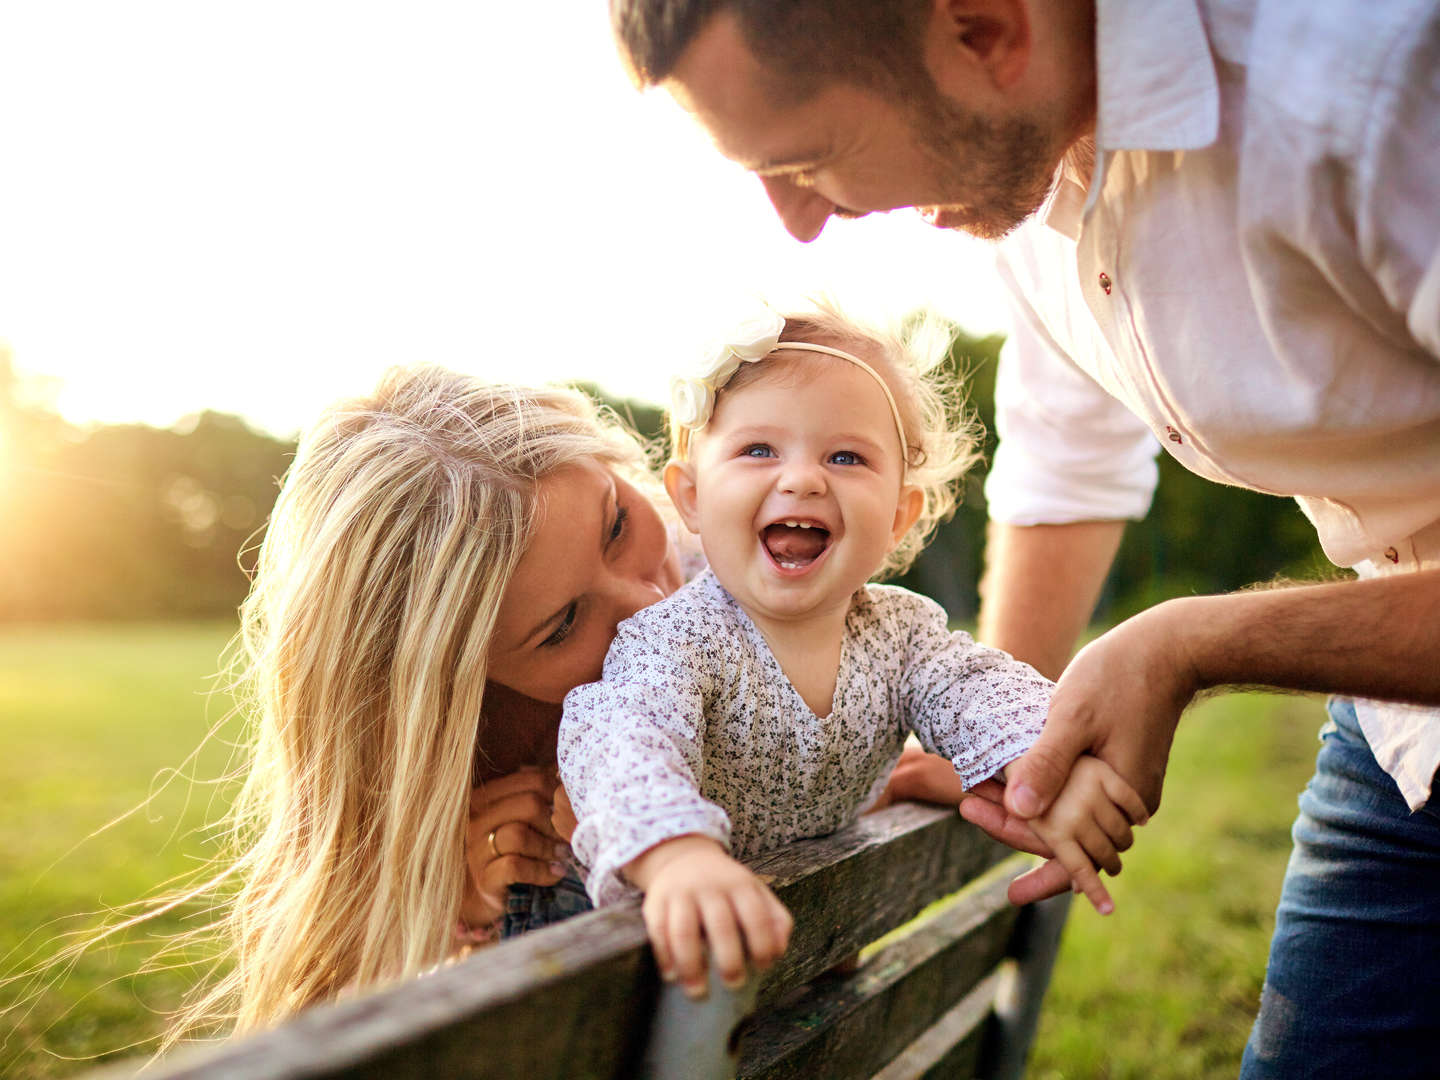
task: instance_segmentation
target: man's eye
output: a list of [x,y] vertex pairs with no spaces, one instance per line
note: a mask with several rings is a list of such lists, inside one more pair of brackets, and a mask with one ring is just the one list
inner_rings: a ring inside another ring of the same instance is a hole
[[837,451],[830,456],[831,463],[839,465],[864,465],[864,460],[858,453],[851,451]]
[[774,453],[773,448],[765,444],[753,444],[744,448],[741,452],[742,456],[760,458],[773,457]]
[[555,631],[541,642],[541,647],[548,647],[557,646],[563,643],[572,631],[574,626],[577,612],[577,604],[573,602],[567,608],[560,624]]

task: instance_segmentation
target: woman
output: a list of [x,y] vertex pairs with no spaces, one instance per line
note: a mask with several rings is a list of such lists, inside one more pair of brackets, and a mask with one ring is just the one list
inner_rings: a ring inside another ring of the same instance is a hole
[[[251,772],[234,812],[238,888],[226,919],[235,955],[234,971],[191,1015],[232,1014],[239,1032],[274,1023],[303,1008],[370,985],[419,973],[454,954],[457,922],[473,937],[489,937],[512,885],[555,886],[563,875],[561,838],[552,822],[556,731],[565,692],[597,677],[617,622],[678,587],[684,572],[638,443],[576,392],[496,386],[434,368],[393,372],[371,397],[334,406],[303,438],[275,506],[241,621],[255,735]],[[902,765],[905,793],[958,799],[958,782],[944,761]],[[532,924],[566,912],[563,887],[534,913]]]

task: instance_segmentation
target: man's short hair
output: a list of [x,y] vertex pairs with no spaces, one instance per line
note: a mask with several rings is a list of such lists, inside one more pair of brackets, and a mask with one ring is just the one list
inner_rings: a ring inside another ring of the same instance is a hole
[[923,60],[923,41],[930,0],[610,0],[611,27],[633,80],[641,87],[657,85],[669,77],[692,41],[714,15],[726,10],[736,15],[743,38],[753,54],[779,77],[773,90],[782,91],[793,101],[805,101],[823,86],[835,80],[889,93],[906,93],[933,85]]

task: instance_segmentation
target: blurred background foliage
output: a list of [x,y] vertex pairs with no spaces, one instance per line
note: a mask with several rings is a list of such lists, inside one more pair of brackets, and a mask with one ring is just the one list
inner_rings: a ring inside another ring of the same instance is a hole
[[[165,431],[141,425],[71,426],[49,407],[45,385],[19,379],[0,355],[0,509],[8,526],[0,534],[0,621],[213,617],[231,614],[247,590],[243,552],[254,550],[294,444],[257,430],[238,417],[208,410]],[[1306,578],[1329,573],[1309,525],[1292,501],[1215,485],[1189,473],[1162,454],[1160,486],[1149,517],[1130,526],[1102,602],[1101,619],[1111,622],[1169,596],[1229,590],[1279,575]],[[957,620],[973,619],[983,552],[985,515],[982,464],[967,479],[964,503],[902,583],[938,599]],[[1000,337],[973,338],[961,333],[946,363],[963,374],[969,403],[986,429],[986,461],[994,447],[991,399]],[[663,432],[661,410],[645,403],[610,398],[594,386],[584,386],[647,437],[658,438]]]

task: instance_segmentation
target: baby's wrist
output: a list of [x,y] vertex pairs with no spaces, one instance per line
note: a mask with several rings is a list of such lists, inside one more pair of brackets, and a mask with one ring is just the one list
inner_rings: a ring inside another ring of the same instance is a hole
[[724,847],[712,838],[697,834],[687,834],[663,841],[646,850],[623,868],[622,873],[631,882],[643,891],[647,891],[654,880],[665,868],[680,859],[697,854],[726,854]]

